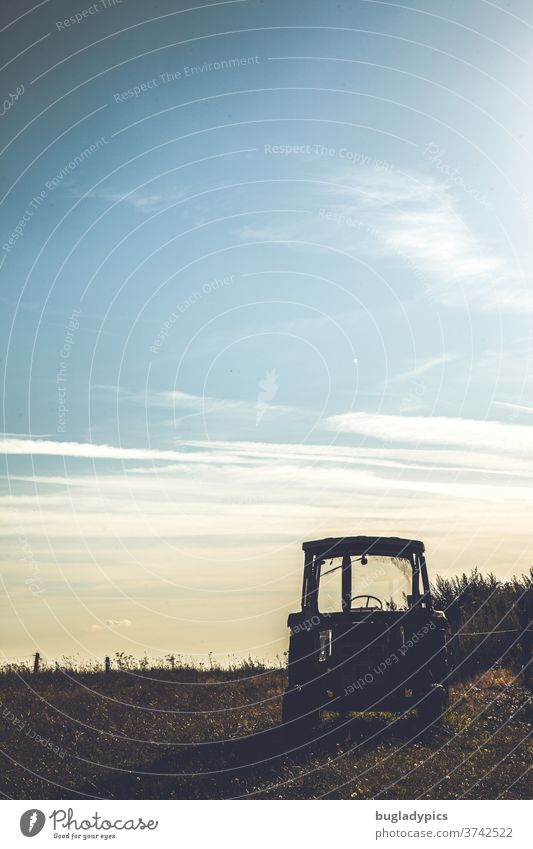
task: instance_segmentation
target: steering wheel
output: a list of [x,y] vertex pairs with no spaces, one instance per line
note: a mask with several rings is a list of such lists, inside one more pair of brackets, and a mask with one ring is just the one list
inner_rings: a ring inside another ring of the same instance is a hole
[[369,609],[369,603],[370,599],[377,601],[379,605],[379,609],[383,609],[383,605],[382,601],[378,598],[372,595],[355,595],[350,600],[351,602],[357,599],[366,598],[367,602],[364,608],[359,609]]

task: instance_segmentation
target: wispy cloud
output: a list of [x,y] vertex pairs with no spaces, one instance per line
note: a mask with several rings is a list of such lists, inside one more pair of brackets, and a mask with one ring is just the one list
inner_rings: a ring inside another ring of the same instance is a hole
[[382,249],[400,258],[437,298],[450,305],[460,304],[467,300],[485,308],[522,307],[533,302],[523,275],[509,257],[499,253],[470,227],[450,186],[420,172],[398,174],[384,172],[373,176],[371,182],[353,189],[351,200],[349,182],[337,191],[344,216],[364,215],[368,230]]
[[117,620],[113,619],[107,619],[104,624],[95,623],[91,625],[91,631],[102,631],[114,629],[128,629],[132,627],[132,622],[128,619]]
[[62,457],[73,457],[89,459],[128,460],[176,460],[183,459],[183,455],[177,451],[140,448],[130,448],[100,444],[72,442],[67,442],[17,437],[4,436],[0,437],[0,453],[11,455],[44,455]]
[[[344,444],[309,444],[219,441],[179,442],[175,451],[25,440],[10,445],[11,451],[104,459],[139,459],[137,466],[98,465],[91,472],[20,477],[23,493],[0,500],[0,531],[3,541],[3,573],[16,593],[27,591],[20,581],[20,534],[29,542],[48,586],[57,586],[57,559],[85,586],[118,579],[121,590],[149,595],[160,592],[161,580],[176,582],[176,554],[179,550],[179,583],[227,591],[257,581],[258,569],[250,571],[249,562],[261,553],[265,558],[262,581],[289,574],[287,545],[293,555],[303,539],[355,532],[427,537],[433,548],[442,545],[442,562],[447,568],[455,545],[475,546],[476,563],[496,557],[498,544],[505,538],[510,570],[523,561],[527,546],[533,499],[533,430],[519,425],[458,419],[348,414],[326,420],[331,440],[342,439]],[[128,629],[122,617],[111,614],[109,623],[99,627]]]
[[86,194],[77,189],[70,190],[77,198],[82,196],[95,198],[109,205],[122,204],[138,212],[149,214],[160,211],[187,196],[183,190],[177,189],[161,192],[151,192],[141,189],[135,191],[123,192],[113,189],[98,188]]
[[368,254],[375,260],[377,255],[397,259],[434,298],[451,306],[464,305],[465,301],[482,309],[508,309],[519,310],[533,306],[530,278],[517,266],[516,262],[471,226],[462,210],[454,188],[423,171],[375,171],[359,173],[355,183],[353,173],[328,162],[329,179],[309,188],[306,204],[311,215],[299,216],[287,220],[282,227],[275,224],[242,228],[238,234],[244,239],[268,238],[332,244],[342,250]]
[[324,423],[327,429],[390,442],[423,445],[458,446],[474,451],[482,449],[517,454],[533,452],[533,429],[524,425],[512,424],[489,420],[481,420],[436,416],[404,416],[375,414],[362,412],[350,412],[328,418]]
[[509,402],[495,401],[494,406],[512,411],[518,413],[533,414],[533,407]]
[[[325,429],[358,437],[354,445],[307,444],[219,441],[178,443],[178,450],[138,449],[86,444],[20,440],[9,447],[14,453],[144,461],[148,464],[115,472],[106,467],[101,475],[49,476],[31,478],[39,493],[10,497],[2,503],[11,516],[22,512],[31,526],[40,527],[42,521],[61,534],[78,533],[77,525],[65,519],[62,508],[68,513],[75,505],[76,522],[91,534],[108,526],[112,514],[115,532],[143,536],[152,533],[249,533],[268,516],[288,529],[292,516],[327,517],[329,509],[343,511],[351,501],[399,490],[406,492],[432,491],[465,494],[492,475],[519,479],[533,476],[533,429],[521,425],[443,417],[393,416],[365,413],[348,413],[325,420]],[[468,483],[450,484],[448,471],[470,478]],[[50,492],[50,486],[66,486],[66,493],[61,497]],[[370,437],[379,443],[373,448],[359,442]],[[482,484],[499,499],[497,486]],[[216,517],[212,514],[211,504],[217,503]],[[167,460],[166,465],[154,464],[153,460]],[[433,472],[429,483],[427,472]]]
[[[177,390],[165,390],[144,395],[131,393],[128,400],[154,408],[162,408],[174,412],[174,418],[167,423],[172,426],[176,426],[191,418],[198,417],[222,424],[227,428],[236,427],[241,431],[248,426],[258,426],[268,409],[268,418],[283,416],[301,419],[313,415],[311,411],[287,405],[274,404],[273,399],[277,392],[277,386],[273,396],[268,398],[268,404],[262,408],[262,415],[258,418],[258,405],[261,398],[239,399],[230,399],[218,398],[206,395],[196,395]],[[269,395],[274,389],[270,386]],[[253,391],[257,391],[255,385]]]
[[215,411],[228,411],[238,409],[242,409],[242,405],[247,405],[249,402],[239,400],[215,398],[207,395],[196,395],[178,390],[163,390],[163,391],[151,393],[148,397],[138,395],[133,398],[142,403],[147,403],[151,406],[180,410],[180,409],[191,410],[200,412],[208,410]]
[[388,379],[387,384],[402,382],[418,378],[434,369],[444,365],[457,359],[459,355],[451,353],[445,353],[440,355],[423,359],[410,368]]

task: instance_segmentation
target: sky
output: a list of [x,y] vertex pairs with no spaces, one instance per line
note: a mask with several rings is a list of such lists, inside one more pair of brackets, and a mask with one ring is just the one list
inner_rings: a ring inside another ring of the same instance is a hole
[[533,10],[528,2],[417,0],[407,2],[278,0],[200,3],[100,0],[96,2],[4,2],[0,21],[2,89],[0,299],[2,391],[0,655],[15,659],[39,650],[45,657],[101,658],[116,651],[152,656],[281,658],[287,646],[286,615],[300,606],[302,541],[336,535],[392,535],[425,540],[430,574],[453,575],[476,567],[504,579],[531,567],[533,448],[531,346],[533,191]]

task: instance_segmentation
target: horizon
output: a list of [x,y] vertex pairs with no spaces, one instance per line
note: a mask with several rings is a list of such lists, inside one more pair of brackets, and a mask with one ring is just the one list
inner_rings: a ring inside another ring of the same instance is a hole
[[8,657],[29,647],[51,657],[76,654],[88,659],[114,653],[275,658],[288,648],[287,614],[300,606],[304,540],[355,534],[423,539],[432,580],[478,569],[504,580],[530,570],[533,458],[531,228],[533,220],[533,178],[530,166],[531,7],[517,0],[512,14],[482,0],[457,8],[442,0],[415,8],[369,1],[327,9],[317,0],[306,3],[305,22],[290,3],[243,0],[180,8],[164,0],[146,23],[142,3],[115,4],[67,25],[71,5],[61,0],[52,12],[37,8],[10,31],[15,58],[5,66],[4,120],[9,123],[4,158],[0,255],[3,385],[1,531],[2,612],[0,644]]

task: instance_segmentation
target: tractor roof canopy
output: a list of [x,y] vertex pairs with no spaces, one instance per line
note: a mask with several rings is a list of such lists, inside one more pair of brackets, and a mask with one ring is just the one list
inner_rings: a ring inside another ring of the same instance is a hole
[[352,537],[340,537],[304,542],[302,547],[306,555],[314,555],[320,558],[329,558],[347,555],[354,556],[369,555],[373,556],[408,557],[413,553],[424,554],[424,543],[418,540],[406,539],[394,537],[380,537],[354,536]]

